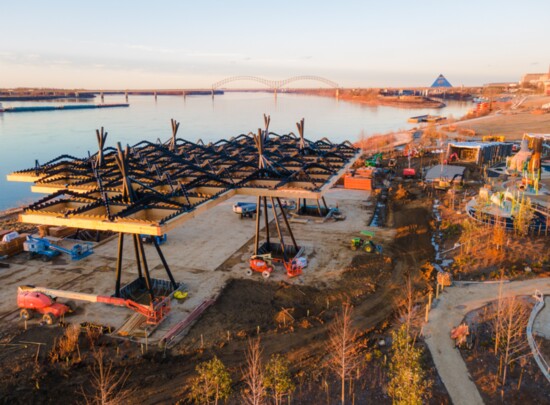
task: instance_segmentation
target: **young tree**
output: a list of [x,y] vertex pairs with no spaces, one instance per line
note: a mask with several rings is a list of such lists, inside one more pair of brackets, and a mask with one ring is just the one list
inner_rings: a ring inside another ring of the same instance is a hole
[[525,236],[529,233],[529,227],[533,218],[534,214],[530,199],[525,197],[523,193],[517,204],[517,210],[514,216],[514,227],[517,234]]
[[331,355],[330,366],[334,372],[341,380],[341,401],[342,405],[345,403],[345,381],[351,378],[352,373],[358,365],[359,359],[355,340],[357,333],[352,324],[351,313],[352,315],[352,308],[350,304],[343,304],[342,313],[336,315],[335,319],[329,329],[330,338],[329,341],[329,348]]
[[209,361],[203,362],[196,366],[196,370],[199,375],[192,380],[190,399],[199,404],[213,404],[217,405],[220,399],[224,400],[228,398],[231,392],[231,379],[229,374],[226,369],[224,364],[216,356]]
[[90,378],[88,384],[91,388],[92,394],[86,392],[82,388],[82,393],[86,404],[103,405],[113,405],[125,403],[134,390],[124,388],[130,373],[126,371],[119,373],[113,370],[113,365],[112,361],[106,364],[104,351],[101,348],[93,352],[94,364],[90,369]]
[[527,324],[530,312],[525,303],[513,297],[504,299],[497,308],[494,323],[494,327],[495,339],[497,343],[495,354],[500,357],[502,366],[500,370],[500,375],[502,376],[501,385],[505,386],[507,375],[507,370],[510,365],[531,354],[528,343],[526,333]]
[[294,390],[295,386],[292,380],[289,368],[289,360],[283,356],[277,354],[272,356],[266,366],[265,375],[265,387],[271,391],[272,395],[275,400],[275,404],[278,405],[282,403],[283,397],[287,395],[290,396]]
[[244,372],[244,378],[247,389],[243,396],[245,403],[252,405],[261,405],[264,401],[265,395],[264,378],[261,358],[262,352],[260,344],[260,339],[259,337],[255,339],[249,339],[247,344],[246,359],[246,368]]
[[422,352],[420,348],[415,347],[414,342],[407,333],[407,327],[404,323],[397,331],[392,332],[392,355],[389,372],[390,380],[388,386],[388,393],[392,398],[394,404],[413,405],[422,404],[428,393],[431,383],[426,377],[426,374],[421,365],[421,356]]

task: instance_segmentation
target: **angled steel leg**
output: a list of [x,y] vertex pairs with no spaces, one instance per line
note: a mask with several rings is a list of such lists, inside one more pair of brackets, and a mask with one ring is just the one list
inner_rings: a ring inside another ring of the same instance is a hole
[[135,253],[137,266],[138,272],[138,276],[140,280],[143,279],[141,264],[140,256],[138,247],[139,235],[135,234],[133,234],[133,240]]
[[121,271],[122,267],[123,252],[124,234],[124,233],[120,232],[122,233],[119,233],[118,248],[118,252],[116,268],[116,275],[115,296],[120,298]]
[[324,196],[323,195],[322,200],[323,204],[326,211],[328,213],[329,210]]
[[279,236],[280,244],[282,249],[284,260],[287,261],[287,256],[284,241],[283,234],[282,234],[277,214],[273,197],[269,197],[272,205],[272,209],[275,220],[277,231]]
[[262,197],[258,196],[257,201],[256,223],[255,246],[254,251],[254,255],[258,254],[259,245],[260,221],[260,214],[261,198]]
[[154,299],[154,293],[150,276],[148,266],[146,259],[143,243],[139,237],[138,239],[138,243],[139,253],[142,260],[143,267],[145,275],[145,280],[147,289],[149,292],[151,300],[152,303]]
[[269,251],[270,249],[270,242],[269,223],[268,214],[267,197],[263,197],[263,201],[264,209],[265,217],[264,215],[265,223],[266,235],[267,247]]
[[153,239],[153,243],[155,247],[163,265],[171,282],[173,288],[175,291],[178,287],[178,286],[174,278],[166,261],[159,245],[156,238],[154,236]]
[[319,199],[317,199],[316,202],[317,202],[318,212],[320,217],[324,216],[322,214],[322,212],[321,207],[319,201]]
[[276,198],[276,199],[282,214],[283,219],[285,223],[287,229],[289,233],[296,251],[297,253],[298,251],[298,246],[295,239],[289,223],[279,197]]

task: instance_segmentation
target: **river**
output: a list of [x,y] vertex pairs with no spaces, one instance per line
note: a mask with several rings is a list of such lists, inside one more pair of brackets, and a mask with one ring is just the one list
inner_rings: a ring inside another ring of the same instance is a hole
[[[305,137],[314,140],[326,137],[335,142],[356,141],[362,133],[368,136],[391,131],[406,130],[418,125],[406,123],[410,116],[428,114],[461,117],[471,107],[470,103],[449,102],[447,107],[440,109],[402,109],[384,106],[371,106],[341,101],[331,98],[291,94],[279,94],[276,99],[271,93],[232,93],[214,97],[206,96],[159,96],[157,100],[152,96],[129,96],[130,108],[115,108],[80,110],[9,113],[0,113],[0,210],[31,202],[39,197],[30,192],[30,183],[6,182],[6,174],[34,166],[35,159],[43,163],[63,154],[82,157],[97,150],[95,130],[103,126],[108,133],[107,146],[113,146],[118,142],[132,145],[144,139],[152,141],[169,139],[171,135],[170,119],[174,118],[181,123],[177,136],[192,141],[202,139],[205,143],[254,131],[263,126],[263,113],[271,115],[270,131],[280,133],[297,132],[295,122],[305,117]],[[105,96],[104,103],[125,103],[124,95]],[[12,102],[3,106],[36,105],[40,102]],[[100,103],[99,97],[93,102]],[[55,104],[64,104],[56,100]]]

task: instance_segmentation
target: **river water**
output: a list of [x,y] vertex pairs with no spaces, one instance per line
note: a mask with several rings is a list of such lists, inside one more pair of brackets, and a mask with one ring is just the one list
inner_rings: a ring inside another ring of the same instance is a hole
[[[263,126],[263,113],[271,115],[270,131],[280,133],[297,132],[296,122],[305,117],[305,137],[314,140],[326,137],[335,142],[356,141],[363,132],[366,136],[393,131],[409,129],[417,125],[406,123],[410,116],[428,114],[461,117],[472,105],[468,103],[450,102],[444,109],[404,109],[382,106],[368,106],[321,97],[291,94],[279,94],[276,99],[271,93],[226,93],[213,99],[209,96],[159,96],[157,100],[152,96],[129,96],[130,108],[115,108],[80,110],[9,113],[0,113],[0,210],[31,202],[39,197],[30,192],[30,183],[6,182],[6,175],[11,172],[34,166],[35,159],[42,163],[64,154],[82,157],[97,150],[96,129],[103,126],[108,133],[107,146],[113,146],[118,142],[132,145],[144,139],[152,141],[169,139],[171,135],[170,118],[181,122],[177,136],[194,142],[201,138],[205,143],[254,131]],[[124,95],[105,96],[105,103],[125,103]],[[36,105],[40,102],[13,102],[3,106]],[[100,103],[99,97],[93,102]]]

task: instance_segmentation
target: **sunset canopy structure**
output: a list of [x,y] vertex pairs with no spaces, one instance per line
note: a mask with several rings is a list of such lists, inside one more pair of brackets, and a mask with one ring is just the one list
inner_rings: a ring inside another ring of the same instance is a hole
[[[242,134],[229,140],[224,139],[212,144],[195,143],[176,137],[178,124],[173,120],[173,137],[165,143],[154,143],[144,140],[132,146],[105,147],[106,134],[98,131],[99,151],[95,154],[84,158],[62,155],[46,163],[7,175],[10,181],[33,182],[32,191],[50,194],[24,210],[20,217],[21,222],[58,226],[67,226],[95,230],[154,235],[160,236],[201,212],[236,194],[285,198],[319,199],[345,172],[359,156],[360,151],[347,141],[336,145],[327,139],[311,141],[291,133],[284,135],[258,130],[258,134]],[[262,143],[257,143],[257,137],[262,137]]]
[[[300,136],[290,133],[282,136],[268,131],[270,118],[264,115],[266,129],[206,145],[201,141],[195,143],[176,137],[179,123],[172,119],[172,137],[168,141],[155,143],[144,140],[132,146],[106,147],[107,133],[102,129],[97,131],[98,152],[85,158],[62,155],[42,165],[36,162],[35,167],[10,174],[7,180],[33,182],[33,191],[50,194],[24,209],[19,218],[21,222],[37,224],[117,232],[119,236],[115,291],[114,295],[120,298],[123,248],[125,234],[133,239],[138,275],[136,283],[148,289],[151,303],[155,300],[157,280],[151,278],[142,240],[143,235],[161,236],[188,220],[236,194],[257,196],[258,204],[264,203],[264,216],[267,227],[267,197],[271,201],[280,243],[271,243],[268,229],[264,246],[271,251],[281,250],[285,259],[297,253],[298,248],[279,198],[319,199],[351,166],[359,157],[361,151],[348,142],[335,144],[325,138],[318,141],[306,140],[303,135],[303,120],[297,124]],[[151,238],[174,291],[179,285],[173,276],[156,238]],[[278,216],[281,215],[292,239],[293,254],[285,245]],[[257,214],[256,225],[255,254],[259,250],[260,228]],[[277,215],[276,204],[281,212]]]

